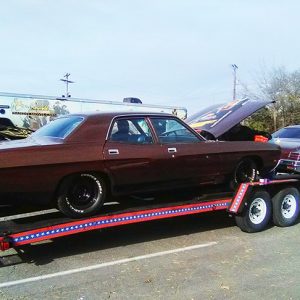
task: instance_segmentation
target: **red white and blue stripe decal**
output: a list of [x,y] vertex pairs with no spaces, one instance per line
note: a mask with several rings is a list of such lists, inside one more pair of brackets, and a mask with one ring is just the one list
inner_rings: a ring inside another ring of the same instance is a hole
[[10,235],[10,241],[12,246],[17,246],[54,238],[73,234],[81,232],[104,228],[148,221],[193,214],[217,210],[226,210],[231,203],[231,199],[220,199],[201,203],[159,208],[140,211],[130,212],[107,216],[102,216],[81,220],[77,220],[70,222],[23,232]]
[[251,183],[245,183],[241,184],[228,210],[229,212],[233,213],[237,213],[243,200],[246,193],[250,184]]

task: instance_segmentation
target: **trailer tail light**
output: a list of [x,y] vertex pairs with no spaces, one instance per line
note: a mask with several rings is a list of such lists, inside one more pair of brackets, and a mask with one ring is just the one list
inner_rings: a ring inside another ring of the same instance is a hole
[[254,137],[254,141],[257,142],[268,142],[268,138],[264,136],[260,135],[255,135]]
[[8,238],[2,237],[0,239],[0,251],[5,251],[9,249],[10,248],[10,244],[8,240],[6,239]]

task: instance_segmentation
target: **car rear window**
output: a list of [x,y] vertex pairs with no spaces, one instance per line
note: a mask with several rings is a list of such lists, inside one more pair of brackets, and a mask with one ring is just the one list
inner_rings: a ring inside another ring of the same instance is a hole
[[32,136],[45,137],[52,137],[64,139],[65,138],[77,127],[81,124],[84,119],[83,117],[75,116],[69,116],[71,117],[67,117],[59,118],[54,120],[48,124],[42,127],[32,134]]

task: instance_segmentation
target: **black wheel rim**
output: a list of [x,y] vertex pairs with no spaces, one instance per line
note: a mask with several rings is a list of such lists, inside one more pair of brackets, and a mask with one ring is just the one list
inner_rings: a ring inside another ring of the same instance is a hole
[[254,180],[255,178],[256,173],[256,169],[255,168],[251,162],[242,162],[238,167],[236,171],[236,181],[237,183],[250,182]]
[[76,209],[85,209],[92,206],[97,200],[98,197],[100,192],[99,188],[97,184],[93,178],[87,177],[81,177],[73,180],[67,192],[67,194],[68,202]]

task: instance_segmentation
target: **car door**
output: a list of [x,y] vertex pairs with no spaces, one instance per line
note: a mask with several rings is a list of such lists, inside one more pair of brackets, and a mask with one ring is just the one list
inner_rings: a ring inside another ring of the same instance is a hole
[[[160,172],[158,168],[158,160],[161,154],[160,146],[156,143],[146,119],[142,117],[123,118],[116,118],[113,122],[103,149],[104,161],[105,166],[109,173],[112,181],[114,192],[125,193],[138,191],[141,192],[151,190],[153,190],[160,181]],[[123,123],[128,123],[128,133],[126,130],[127,125]]]
[[150,117],[151,123],[157,136],[158,141],[161,147],[162,157],[160,164],[160,169],[164,174],[165,183],[175,187],[179,185],[195,185],[213,183],[217,180],[219,175],[221,175],[220,147],[218,142],[207,141],[199,136],[185,124],[176,118],[168,117]]

